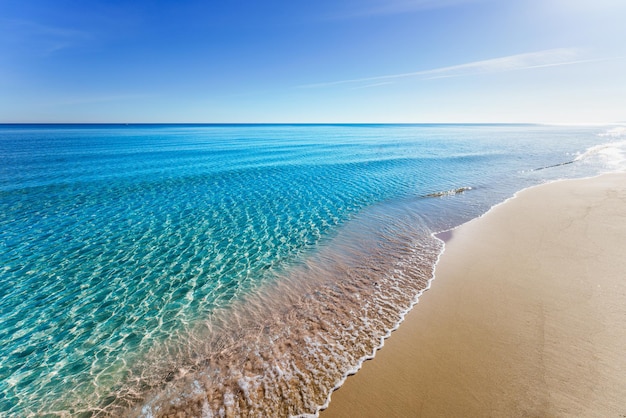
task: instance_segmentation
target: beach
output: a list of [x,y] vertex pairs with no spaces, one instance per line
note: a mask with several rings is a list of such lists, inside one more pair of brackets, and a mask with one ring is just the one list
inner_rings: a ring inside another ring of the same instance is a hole
[[626,267],[626,174],[618,173],[588,179],[560,181],[524,190],[508,201],[495,207],[485,215],[459,227],[446,237],[446,247],[438,263],[432,285],[372,361],[366,362],[357,374],[348,378],[342,387],[333,393],[329,408],[319,414],[322,418],[343,417],[504,417],[549,416],[626,417]]
[[[461,407],[469,404],[465,397],[489,392],[480,386],[474,394],[463,387],[480,380],[515,394],[521,390],[490,378],[507,365],[519,385],[535,385],[521,378],[537,371],[518,360],[509,362],[505,343],[520,344],[527,353],[533,353],[529,332],[513,322],[534,324],[521,301],[536,301],[557,283],[539,275],[530,280],[526,269],[539,259],[519,246],[514,234],[499,225],[483,233],[466,224],[522,190],[561,179],[587,178],[626,168],[626,130],[612,126],[477,125],[184,125],[24,125],[0,126],[0,147],[8,167],[0,172],[0,247],[0,416],[80,415],[141,416],[193,415],[264,416],[270,411],[277,416],[316,415],[335,393],[328,413],[333,413],[355,382],[366,381],[373,415],[413,416],[418,401],[438,412],[437,396],[448,408],[450,391]],[[584,267],[592,273],[618,264],[623,246],[605,241],[601,230],[590,251],[602,249],[606,261]],[[549,232],[554,223],[543,208],[529,210],[538,220],[504,215],[506,228],[548,221],[538,229]],[[455,230],[433,282],[435,267],[445,245],[432,232]],[[484,260],[497,260],[505,270],[493,283],[486,271],[465,275],[472,269],[496,269]],[[368,369],[392,370],[383,359],[394,358],[402,372],[376,373],[367,381]],[[558,272],[583,271],[567,263],[585,258],[567,253],[566,265],[553,267]],[[484,220],[525,200],[526,192],[485,216]],[[475,310],[470,303],[488,308],[501,298],[512,310]],[[508,250],[513,256],[480,254],[491,245]],[[483,351],[495,359],[487,369],[478,362]],[[474,372],[488,376],[481,380],[457,364],[476,364]],[[451,354],[440,348],[448,344],[471,348]],[[568,248],[544,238],[542,255],[550,248]],[[430,366],[422,385],[410,372],[412,363],[419,376]],[[547,235],[577,243],[576,238],[553,232]],[[518,300],[501,290],[517,287]],[[459,331],[476,345],[457,339]],[[582,281],[581,289],[588,291],[595,286]],[[377,390],[372,381],[377,381],[389,391]],[[516,330],[499,336],[499,328]],[[449,384],[450,379],[463,383],[456,388]],[[584,335],[600,336],[593,328]],[[455,373],[445,378],[445,366]],[[555,208],[558,221],[564,210]],[[363,371],[349,378],[365,363]]]

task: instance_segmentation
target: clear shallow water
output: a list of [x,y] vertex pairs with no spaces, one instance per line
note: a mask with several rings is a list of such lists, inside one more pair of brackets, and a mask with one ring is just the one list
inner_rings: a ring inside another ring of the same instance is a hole
[[[621,127],[554,127],[523,125],[268,125],[4,126],[0,129],[0,412],[9,416],[30,416],[49,413],[61,416],[158,415],[182,409],[197,415],[288,415],[315,413],[342,379],[372,353],[428,284],[441,244],[429,234],[453,227],[481,214],[520,189],[554,179],[580,177],[623,168],[626,133]],[[471,186],[465,193],[441,193]]]

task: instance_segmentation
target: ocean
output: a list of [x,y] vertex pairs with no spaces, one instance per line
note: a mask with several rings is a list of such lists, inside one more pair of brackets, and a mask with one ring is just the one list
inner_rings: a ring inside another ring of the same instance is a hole
[[188,416],[313,416],[328,403],[333,390],[375,353],[429,286],[443,243],[434,236],[481,215],[524,188],[559,179],[586,177],[626,169],[626,128],[616,126],[471,125],[0,125],[0,415],[11,417],[49,416],[70,417],[131,416],[156,417],[183,411]]

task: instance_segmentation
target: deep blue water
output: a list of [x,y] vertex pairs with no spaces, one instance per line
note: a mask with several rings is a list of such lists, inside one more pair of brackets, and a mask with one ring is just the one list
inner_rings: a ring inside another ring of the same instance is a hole
[[[270,287],[296,295],[306,287],[293,278],[307,265],[307,292],[317,295],[315,274],[346,283],[373,274],[371,269],[319,273],[314,264],[338,264],[340,258],[365,267],[374,254],[358,241],[372,243],[381,259],[403,258],[401,247],[419,248],[431,233],[450,228],[479,215],[521,189],[550,180],[588,176],[624,168],[624,128],[513,125],[0,125],[0,415],[23,416],[51,413],[62,416],[103,414],[144,404],[173,383],[200,385],[201,379],[187,376],[193,372],[214,377],[211,361],[196,361],[190,373],[168,373],[167,368],[181,371],[190,360],[218,351],[240,368],[238,347],[229,358],[222,334],[245,323],[236,339],[243,340],[281,304],[260,303],[267,312],[249,308],[256,295],[271,294]],[[312,395],[303,387],[313,383],[303,378],[286,384],[303,401],[284,413],[311,413],[337,381],[335,375]],[[239,413],[256,401],[240,381],[252,382],[252,374],[241,373],[236,394],[224,384],[216,399]],[[319,360],[318,374],[330,369],[320,351],[299,345],[283,349],[312,352],[308,370]],[[340,361],[333,373],[342,377],[363,356],[334,354]],[[408,303],[392,300],[381,314],[391,325]],[[254,367],[259,377],[274,359],[255,348],[262,364]],[[436,248],[420,259],[426,276],[436,256]],[[165,355],[169,363],[148,373],[151,361]],[[339,311],[335,322],[348,330],[352,327]],[[191,341],[212,341],[211,347],[197,348]],[[462,187],[472,188],[460,194],[441,194]],[[376,332],[386,332],[389,325],[380,325]],[[351,346],[344,344],[336,350],[351,351]],[[360,298],[351,310],[368,302]],[[420,288],[405,289],[413,297]],[[143,407],[144,416],[157,410]],[[275,347],[278,337],[267,336]],[[375,345],[378,334],[367,337]],[[247,400],[238,403],[237,392]]]

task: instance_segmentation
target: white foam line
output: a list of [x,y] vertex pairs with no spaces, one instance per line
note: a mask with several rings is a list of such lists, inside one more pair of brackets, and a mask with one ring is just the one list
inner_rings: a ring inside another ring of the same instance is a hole
[[[290,418],[310,418],[319,417],[319,412],[327,409],[330,403],[332,395],[336,390],[340,388],[349,376],[355,375],[366,361],[374,359],[377,351],[384,347],[385,340],[389,338],[393,332],[397,330],[403,321],[405,317],[419,301],[419,299],[425,291],[429,290],[431,286],[431,282],[435,279],[435,268],[424,289],[420,290],[412,300],[408,308],[401,311],[399,315],[399,319],[392,328],[387,331],[380,339],[379,345],[375,347],[370,355],[362,357],[354,367],[348,370],[340,380],[335,385],[328,394],[326,402],[322,405],[317,407],[315,414],[305,414],[291,415]],[[442,255],[445,248],[445,242],[435,261],[434,266],[438,264],[439,260]],[[441,242],[441,240],[434,236],[434,232],[430,235]]]
[[423,293],[430,289],[432,282],[436,277],[436,270],[441,258],[445,251],[446,242],[436,236],[442,233],[451,232],[467,224],[483,217],[490,213],[496,208],[512,200],[517,198],[519,194],[527,190],[545,186],[549,184],[560,182],[583,180],[597,178],[606,175],[626,172],[626,168],[621,170],[608,171],[599,174],[586,177],[576,178],[560,178],[524,188],[516,192],[510,197],[492,206],[484,213],[462,224],[450,229],[431,233],[431,237],[442,242],[442,247],[435,261],[433,268],[433,272],[425,288],[418,292],[412,301],[409,307],[400,312],[400,318],[386,334],[380,338],[380,344],[374,348],[371,354],[363,357],[359,361],[357,365],[347,371],[344,375],[328,394],[326,402],[322,405],[318,406],[314,414],[305,414],[291,415],[290,418],[319,418],[319,413],[329,407],[333,393],[342,386],[348,377],[356,374],[361,368],[366,361],[374,359],[377,351],[384,347],[385,340],[389,338],[393,332],[399,328],[406,316],[418,302]]
[[[512,196],[490,207],[486,212],[459,225],[449,229],[432,233],[431,236],[443,243],[444,247],[442,253],[445,249],[445,241],[444,241],[436,236],[448,232],[452,233],[456,230],[471,222],[484,217],[498,207],[512,200],[517,198],[519,194],[528,190],[545,186],[555,183],[573,181],[594,179],[606,175],[622,173],[626,172],[626,168],[622,169],[612,170],[584,177],[568,178],[561,178],[550,180],[521,189],[513,194]],[[435,271],[436,269],[439,258],[435,264]]]
[[[496,208],[518,197],[519,194],[527,190],[545,186],[552,183],[561,182],[582,180],[586,180],[601,177],[601,176],[626,172],[626,167],[624,168],[604,171],[600,173],[584,177],[568,178],[559,178],[552,180],[548,180],[542,183],[526,187],[517,191],[510,197],[490,207],[486,212],[459,225],[449,229],[432,233],[431,236],[436,239],[442,242],[444,247],[441,252],[445,251],[445,241],[444,241],[436,236],[448,232],[452,233],[457,229],[477,219],[484,217]],[[435,266],[435,273],[439,259],[438,257]],[[605,145],[599,145],[589,148],[591,149]],[[577,159],[573,161],[578,161],[578,156]],[[590,150],[588,149],[585,153]],[[626,143],[626,141],[622,142]]]

